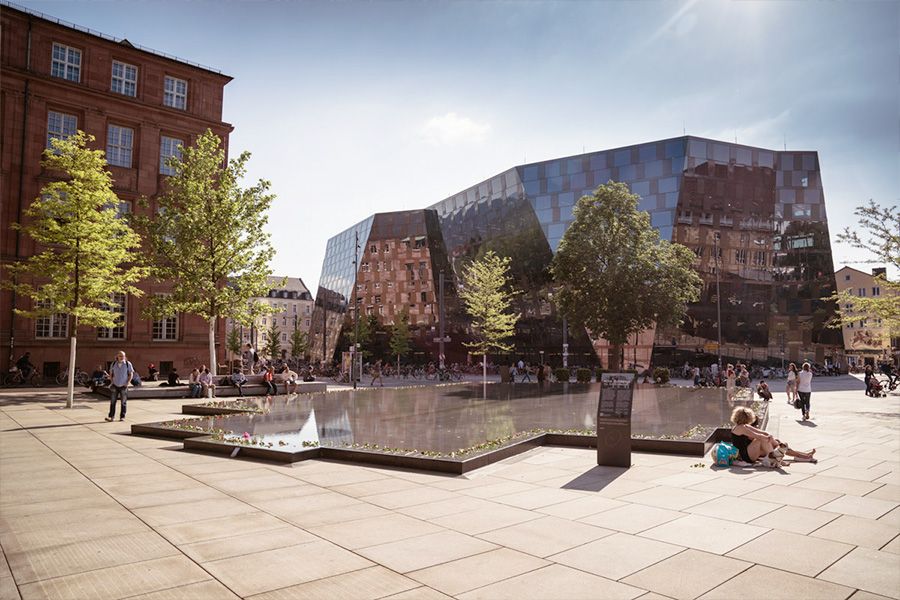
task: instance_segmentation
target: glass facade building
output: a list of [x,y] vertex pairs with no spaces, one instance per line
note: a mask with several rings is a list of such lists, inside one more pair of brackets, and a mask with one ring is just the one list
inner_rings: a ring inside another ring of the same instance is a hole
[[[685,355],[715,357],[720,330],[723,356],[739,360],[823,360],[841,345],[839,334],[824,327],[834,308],[821,298],[833,292],[835,283],[818,155],[813,151],[776,151],[688,136],[523,165],[508,170],[419,211],[378,214],[331,239],[328,244],[316,306],[326,312],[319,315],[318,357],[329,356],[337,340],[339,317],[351,307],[354,282],[375,285],[362,257],[377,239],[387,240],[387,234],[368,235],[388,228],[393,241],[425,236],[419,243],[428,248],[429,260],[421,261],[430,270],[418,280],[431,286],[414,304],[434,293],[438,271],[446,271],[445,327],[453,340],[447,352],[448,360],[461,359],[468,323],[456,303],[453,284],[465,262],[489,250],[512,258],[511,270],[516,288],[524,292],[515,299],[521,317],[515,340],[517,354],[558,363],[565,331],[553,301],[553,284],[547,268],[573,216],[574,202],[607,181],[624,182],[640,198],[639,207],[647,212],[662,238],[685,244],[697,254],[695,265],[704,282],[700,300],[689,308],[687,320],[678,329],[645,331],[626,350],[626,361],[641,364],[683,361]],[[604,340],[589,340],[582,330],[570,326],[567,340],[573,363],[608,362]],[[360,308],[389,322],[409,297],[373,293],[373,287],[356,289],[364,298]],[[347,251],[355,230],[360,231],[361,266],[354,280],[352,251]],[[378,275],[381,290],[408,270],[404,267]],[[717,322],[716,269],[721,293],[721,324]],[[410,318],[412,322],[430,328],[436,320]],[[426,356],[431,351],[429,333],[422,336]],[[403,222],[431,225],[404,228]]]

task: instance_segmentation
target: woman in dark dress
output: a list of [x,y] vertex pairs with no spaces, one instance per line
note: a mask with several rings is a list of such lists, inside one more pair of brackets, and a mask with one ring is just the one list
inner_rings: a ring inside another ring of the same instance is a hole
[[[756,420],[756,416],[750,408],[744,407],[736,407],[732,413],[731,420],[734,425],[732,432],[732,439],[734,446],[738,449],[742,462],[753,463],[769,453],[781,444],[774,436],[752,425]],[[816,463],[817,461],[814,457],[815,449],[808,452],[802,452],[787,448],[784,453],[798,461]]]

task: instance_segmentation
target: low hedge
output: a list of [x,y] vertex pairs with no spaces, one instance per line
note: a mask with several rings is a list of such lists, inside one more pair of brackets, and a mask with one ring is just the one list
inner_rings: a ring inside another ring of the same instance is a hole
[[558,382],[570,382],[570,373],[569,369],[565,368],[558,368],[554,370],[554,376]]
[[590,383],[592,378],[592,373],[590,369],[584,368],[580,368],[576,370],[576,381],[580,383]]

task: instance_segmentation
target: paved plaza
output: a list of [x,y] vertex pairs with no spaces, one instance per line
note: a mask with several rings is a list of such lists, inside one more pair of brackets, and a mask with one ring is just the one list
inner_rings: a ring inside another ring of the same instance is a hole
[[62,390],[4,390],[0,397],[0,598],[285,599],[567,599],[855,599],[900,598],[900,396],[866,399],[858,379],[844,377],[815,379],[811,423],[801,423],[781,392],[771,404],[769,430],[799,449],[817,448],[818,464],[795,464],[783,470],[712,468],[710,459],[635,453],[631,470],[598,467],[594,450],[543,447],[459,477],[316,460],[282,465],[184,452],[179,442],[131,436],[128,425],[179,417],[182,400],[136,400],[129,402],[128,423],[104,423],[108,403],[85,394],[70,411],[61,407]]

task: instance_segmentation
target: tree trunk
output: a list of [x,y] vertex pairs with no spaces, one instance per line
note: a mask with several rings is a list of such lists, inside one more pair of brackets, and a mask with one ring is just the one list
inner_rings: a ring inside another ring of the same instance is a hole
[[622,345],[618,344],[614,344],[610,342],[608,352],[609,366],[609,370],[613,372],[619,372],[622,367],[622,363],[621,359],[622,353]]
[[217,376],[217,361],[215,347],[215,335],[216,317],[211,317],[209,320],[209,349],[210,365],[209,363],[210,372],[213,377]]
[[66,404],[66,408],[73,408],[74,402],[74,386],[76,369],[75,365],[76,355],[76,348],[77,338],[74,334],[74,327],[77,327],[77,323],[73,328],[73,334],[70,338],[69,367],[67,397]]

